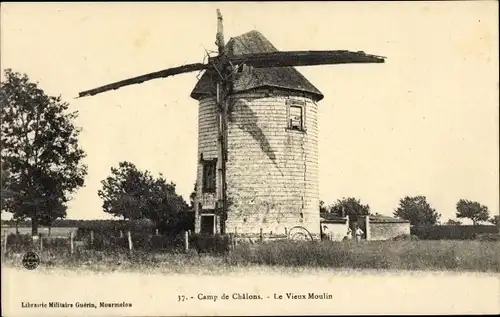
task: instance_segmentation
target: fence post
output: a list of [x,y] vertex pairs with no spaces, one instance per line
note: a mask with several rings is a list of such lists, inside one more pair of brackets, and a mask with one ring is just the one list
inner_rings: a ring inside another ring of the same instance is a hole
[[93,246],[94,240],[94,232],[92,229],[90,232],[90,245]]
[[[345,232],[349,233],[351,227],[350,222],[349,215],[347,215],[345,216],[346,222],[346,227],[347,231]],[[348,239],[352,239],[353,237],[353,232],[351,232],[351,236],[349,237],[348,238]]]
[[73,231],[70,231],[70,251],[72,255],[74,252],[74,246],[73,235]]
[[132,251],[133,249],[133,245],[131,236],[131,232],[129,229],[127,232],[128,239],[129,251]]
[[234,247],[238,246],[237,245],[237,229],[235,225],[234,232]]
[[371,238],[371,234],[370,225],[369,215],[366,215],[365,218],[365,227],[366,235],[366,239],[368,242]]
[[43,250],[43,237],[40,233],[39,235],[40,245],[40,252],[44,251]]
[[189,235],[188,231],[185,231],[184,234],[184,246],[185,252],[188,252],[189,246]]
[[8,237],[7,230],[5,230],[4,233],[4,241],[2,250],[5,252],[7,251],[7,241]]

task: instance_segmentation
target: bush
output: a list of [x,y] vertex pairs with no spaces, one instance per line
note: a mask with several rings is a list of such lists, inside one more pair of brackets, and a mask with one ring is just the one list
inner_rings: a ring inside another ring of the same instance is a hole
[[35,244],[33,242],[31,234],[13,234],[13,233],[7,236],[7,250],[14,252],[23,252],[34,249],[39,250],[40,246],[40,239],[42,239],[43,249],[58,249],[69,250],[70,246],[70,242],[68,238],[52,237],[48,237],[42,236]]
[[397,236],[392,239],[394,241],[415,241],[420,239],[416,236],[414,235],[410,235],[405,234]]
[[17,234],[12,233],[7,236],[7,250],[17,252],[21,252],[27,250],[29,250],[35,248],[32,238],[31,234],[25,234],[21,235],[21,234],[17,235]]
[[85,244],[86,248],[92,249],[100,251],[111,250],[128,249],[128,241],[125,235],[123,237],[115,236],[98,231],[94,231],[93,238],[93,243],[91,243],[91,238],[90,234],[82,237]]
[[483,241],[500,241],[500,234],[498,233],[487,233],[483,234],[478,234],[476,238],[476,240]]
[[44,247],[51,248],[62,248],[66,249],[70,248],[70,240],[67,238],[58,238],[60,237],[54,238],[49,238],[44,238],[43,241]]
[[[74,241],[82,241],[85,249],[99,251],[115,251],[122,252],[129,249],[128,237],[126,231],[120,238],[119,230],[114,232],[83,229],[78,231]],[[131,237],[134,250],[145,251],[157,251],[178,252],[184,250],[184,238],[183,234],[158,235],[151,234],[148,230],[141,230],[143,231],[131,232]],[[7,235],[7,245],[8,249],[16,252],[22,252],[29,249],[39,249],[39,244],[34,245],[30,234],[19,235],[13,234]],[[59,249],[70,250],[70,238],[48,237],[43,237],[43,244],[45,249]],[[92,240],[91,230],[94,234]]]
[[187,211],[183,212],[179,212],[174,215],[168,219],[168,221],[163,220],[158,223],[158,229],[161,234],[172,235],[182,234],[185,231],[194,231],[194,227],[195,219],[193,211]]
[[[131,233],[131,237],[133,248],[139,250],[151,250],[151,241],[152,235],[144,232],[133,232],[135,233]],[[127,245],[128,248],[128,236],[126,239]]]
[[191,234],[189,244],[193,247],[200,253],[211,253],[222,254],[226,253],[230,251],[231,241],[229,235],[211,235],[195,234]]
[[152,250],[160,250],[173,252],[183,250],[184,243],[184,239],[182,235],[156,235],[151,238],[150,244]]
[[474,240],[478,235],[483,234],[489,234],[498,233],[498,228],[495,226],[471,225],[438,225],[434,226],[429,226],[411,227],[411,234],[416,236],[420,239],[431,240],[440,240],[444,239],[453,240]]
[[[137,232],[132,232],[131,237],[133,248],[134,250],[149,251],[160,251],[177,252],[183,249],[183,235],[154,235],[148,232],[142,231]],[[87,249],[92,249],[102,251],[109,250],[107,251],[127,249],[129,248],[128,236],[125,232],[121,238],[119,234],[113,235],[101,232],[94,231],[94,236],[93,245],[91,245],[90,239],[90,234],[85,234],[83,240]]]

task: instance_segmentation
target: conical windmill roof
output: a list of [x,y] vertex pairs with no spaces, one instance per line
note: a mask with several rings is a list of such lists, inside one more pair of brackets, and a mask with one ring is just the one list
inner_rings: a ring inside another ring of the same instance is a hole
[[[259,68],[251,68],[245,67],[241,73],[238,73],[234,81],[233,93],[241,92],[263,87],[274,87],[289,90],[303,92],[311,94],[315,100],[319,101],[325,96],[315,87],[297,70],[293,67]],[[269,40],[264,37],[259,31],[251,31],[230,39],[226,46],[228,56],[236,56],[244,54],[266,53],[278,51]],[[216,91],[215,83],[218,76],[214,71],[206,71],[202,76],[191,93],[191,97],[198,100],[204,97],[214,96]]]

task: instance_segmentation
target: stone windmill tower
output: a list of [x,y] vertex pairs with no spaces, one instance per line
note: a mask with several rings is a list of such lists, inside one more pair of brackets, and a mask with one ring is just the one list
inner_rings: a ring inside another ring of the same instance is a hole
[[[227,219],[216,206],[218,185],[216,175],[218,152],[217,145],[218,131],[216,90],[211,72],[206,72],[200,79],[190,95],[199,102],[197,189],[196,220],[195,231],[209,233],[235,233],[239,235],[292,235],[319,236],[318,147],[317,102],[324,97],[306,78],[293,67],[267,68],[254,68],[248,66],[242,68],[234,77],[233,93],[229,96],[227,161],[226,170],[227,192]],[[259,32],[251,31],[230,40],[226,46],[228,56],[277,52],[276,48]]]
[[318,154],[317,102],[324,96],[296,70],[294,66],[358,63],[384,63],[383,57],[345,50],[323,51],[279,51],[259,32],[253,31],[231,39],[227,44],[224,42],[222,16],[217,9],[217,26],[216,43],[218,47],[218,56],[208,56],[208,63],[194,63],[166,69],[113,83],[79,93],[79,97],[90,96],[130,85],[189,72],[205,71],[190,96],[199,101],[199,129],[195,231],[209,234],[230,233],[246,236],[267,235],[282,235],[312,239],[319,235]]

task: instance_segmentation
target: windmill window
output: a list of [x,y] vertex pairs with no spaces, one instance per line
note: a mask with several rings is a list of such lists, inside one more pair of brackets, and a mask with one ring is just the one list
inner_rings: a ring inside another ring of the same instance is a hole
[[216,190],[216,174],[217,166],[215,158],[214,160],[206,161],[203,162],[203,178],[202,180],[203,184],[202,189],[203,193],[214,193]]
[[293,130],[303,131],[304,129],[304,110],[303,106],[297,105],[290,105],[288,110],[288,129]]

